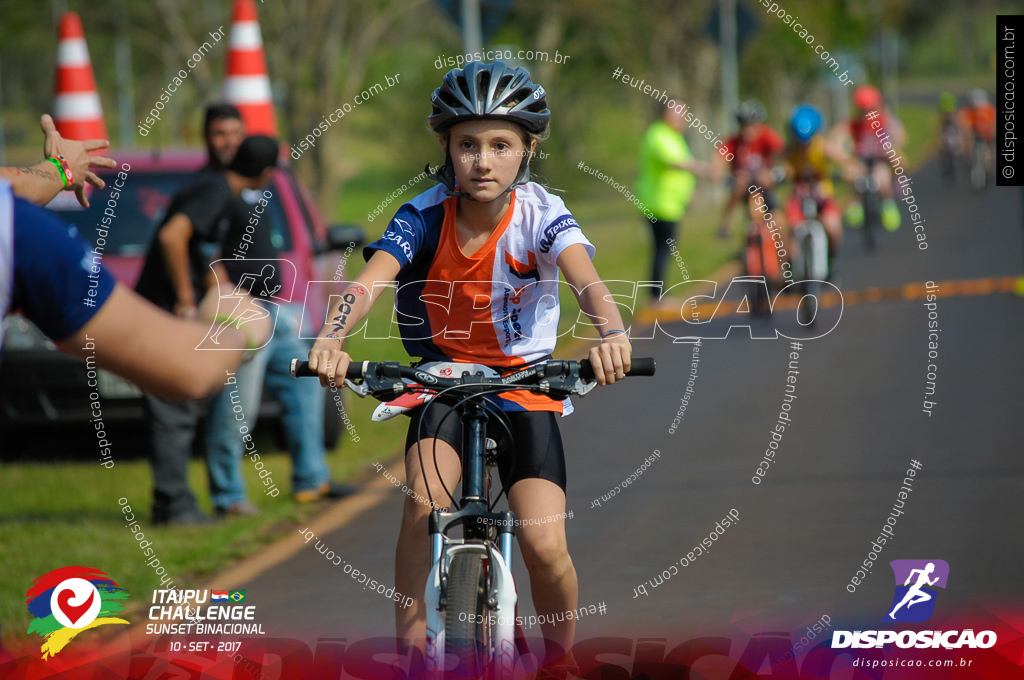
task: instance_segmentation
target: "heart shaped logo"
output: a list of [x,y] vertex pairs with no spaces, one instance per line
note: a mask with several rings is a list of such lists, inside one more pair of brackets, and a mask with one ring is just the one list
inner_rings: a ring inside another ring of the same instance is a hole
[[71,605],[69,601],[77,595],[74,590],[68,589],[58,592],[57,599],[58,606],[62,613],[71,621],[72,625],[76,623],[88,612],[92,605],[95,595],[95,591],[90,591],[87,599],[84,604],[78,605]]

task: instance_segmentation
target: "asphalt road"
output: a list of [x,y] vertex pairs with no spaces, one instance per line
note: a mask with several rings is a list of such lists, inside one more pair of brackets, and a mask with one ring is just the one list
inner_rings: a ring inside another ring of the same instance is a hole
[[[694,347],[674,343],[665,335],[635,344],[635,354],[657,357],[658,376],[630,380],[577,401],[577,413],[561,423],[569,463],[568,537],[580,584],[580,605],[604,603],[608,613],[582,621],[578,639],[607,635],[684,639],[714,631],[795,631],[827,614],[835,627],[875,626],[893,597],[893,576],[887,562],[896,559],[943,559],[950,564],[949,582],[940,604],[945,610],[1024,602],[1024,586],[1020,578],[1023,463],[1016,440],[1024,366],[1018,350],[1024,331],[1024,299],[1009,293],[964,294],[945,282],[1020,275],[1022,268],[1021,189],[991,188],[982,195],[942,185],[933,165],[914,173],[914,193],[925,220],[928,250],[919,250],[905,215],[901,231],[882,235],[877,253],[864,254],[858,233],[850,233],[840,258],[838,285],[844,292],[938,282],[938,357],[928,360],[926,309],[922,300],[887,299],[845,306],[838,327],[822,338],[801,343],[789,426],[760,485],[752,482],[781,409],[793,350],[789,340],[752,340],[743,328],[734,329],[726,340],[704,340],[692,397],[674,435],[669,432],[685,389]],[[269,634],[312,641],[319,636],[361,638],[393,634],[393,612],[389,600],[363,589],[310,545],[250,582],[231,585],[246,588]],[[398,490],[385,490],[380,503],[320,539],[358,569],[393,585],[393,553],[402,498]],[[893,507],[913,459],[920,465],[889,541],[855,593],[846,590]],[[634,590],[684,558],[733,509],[740,519],[712,543],[712,548],[644,595]],[[630,476],[655,449],[661,454],[637,480],[597,508],[591,503]],[[516,553],[516,572],[521,598],[520,614],[532,615],[527,576]],[[928,363],[936,364],[932,415],[922,411]],[[791,335],[795,325],[789,316],[776,322]]]

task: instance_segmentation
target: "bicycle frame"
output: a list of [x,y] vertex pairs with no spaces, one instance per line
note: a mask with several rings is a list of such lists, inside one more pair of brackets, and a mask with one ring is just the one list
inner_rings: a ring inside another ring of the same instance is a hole
[[[517,648],[515,634],[517,595],[511,569],[512,540],[515,521],[512,511],[492,512],[489,505],[488,464],[486,429],[489,418],[484,402],[487,394],[525,388],[560,400],[572,395],[583,396],[595,387],[593,368],[588,361],[548,360],[520,368],[510,375],[500,376],[492,369],[474,364],[437,363],[434,367],[448,377],[456,366],[463,371],[459,378],[441,377],[422,368],[400,366],[397,362],[366,362],[349,364],[345,384],[359,396],[371,395],[383,402],[408,393],[454,394],[460,398],[456,407],[463,425],[462,498],[459,509],[451,513],[433,509],[428,519],[431,544],[431,567],[425,591],[427,626],[426,662],[431,673],[446,673],[448,651],[481,669],[476,676],[509,677],[514,668]],[[634,358],[628,375],[654,375],[655,363],[652,358]],[[290,373],[295,377],[317,376],[305,362],[293,358]],[[447,534],[455,525],[463,528],[463,539],[457,539]],[[467,620],[474,626],[488,625],[486,629],[466,628]],[[451,625],[459,629],[460,636],[451,636]],[[421,408],[428,408],[438,402],[436,398]],[[463,617],[481,617],[479,621]]]
[[792,266],[795,277],[799,280],[826,280],[828,276],[828,238],[823,225],[817,218],[818,204],[810,187],[802,187],[801,205],[804,219],[793,227],[792,234],[798,246],[792,256]]
[[[426,654],[428,669],[445,670],[445,648],[448,589],[448,573],[454,556],[461,552],[477,553],[486,565],[488,616],[493,617],[490,645],[485,662],[499,674],[510,674],[515,664],[514,628],[517,594],[511,568],[514,515],[511,511],[490,512],[487,494],[486,427],[488,416],[483,406],[474,398],[462,405],[461,419],[463,424],[462,499],[459,510],[452,512],[431,511],[428,530],[431,538],[431,569],[428,577],[425,595],[427,611],[427,637]],[[448,531],[461,524],[465,537],[460,540],[448,536]],[[491,541],[492,527],[496,528],[497,541]]]
[[879,185],[874,176],[874,169],[878,161],[873,158],[865,158],[864,162],[866,169],[865,175],[856,180],[855,187],[862,205],[864,214],[862,228],[864,235],[865,246],[869,250],[875,250],[875,229],[881,229],[881,207],[882,199]]

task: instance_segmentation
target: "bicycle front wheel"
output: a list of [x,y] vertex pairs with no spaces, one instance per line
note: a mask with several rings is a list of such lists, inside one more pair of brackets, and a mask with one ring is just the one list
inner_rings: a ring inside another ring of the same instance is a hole
[[866,250],[871,251],[875,250],[875,230],[881,228],[881,196],[876,189],[868,189],[863,198],[864,214],[864,219],[862,228]]
[[459,552],[453,555],[448,575],[447,606],[445,617],[445,656],[454,656],[459,660],[453,675],[458,677],[471,678],[483,678],[488,665],[490,636],[489,613],[487,605],[487,581],[483,555],[475,553]]
[[986,171],[987,150],[983,142],[976,142],[974,146],[974,150],[970,175],[973,188],[980,191],[985,188],[987,182]]

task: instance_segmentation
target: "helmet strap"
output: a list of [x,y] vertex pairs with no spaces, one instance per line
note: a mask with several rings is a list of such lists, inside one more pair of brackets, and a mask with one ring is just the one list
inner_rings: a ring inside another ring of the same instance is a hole
[[524,155],[523,159],[521,162],[519,170],[515,179],[502,195],[509,193],[517,187],[525,184],[530,181],[530,177],[529,162],[533,154],[533,150],[528,150]]
[[467,198],[472,199],[472,196],[466,192],[455,189],[456,179],[450,153],[446,147],[446,156],[444,164],[440,166],[432,171],[429,162],[425,167],[424,171],[427,178],[431,179],[443,185],[447,195],[462,198]]

